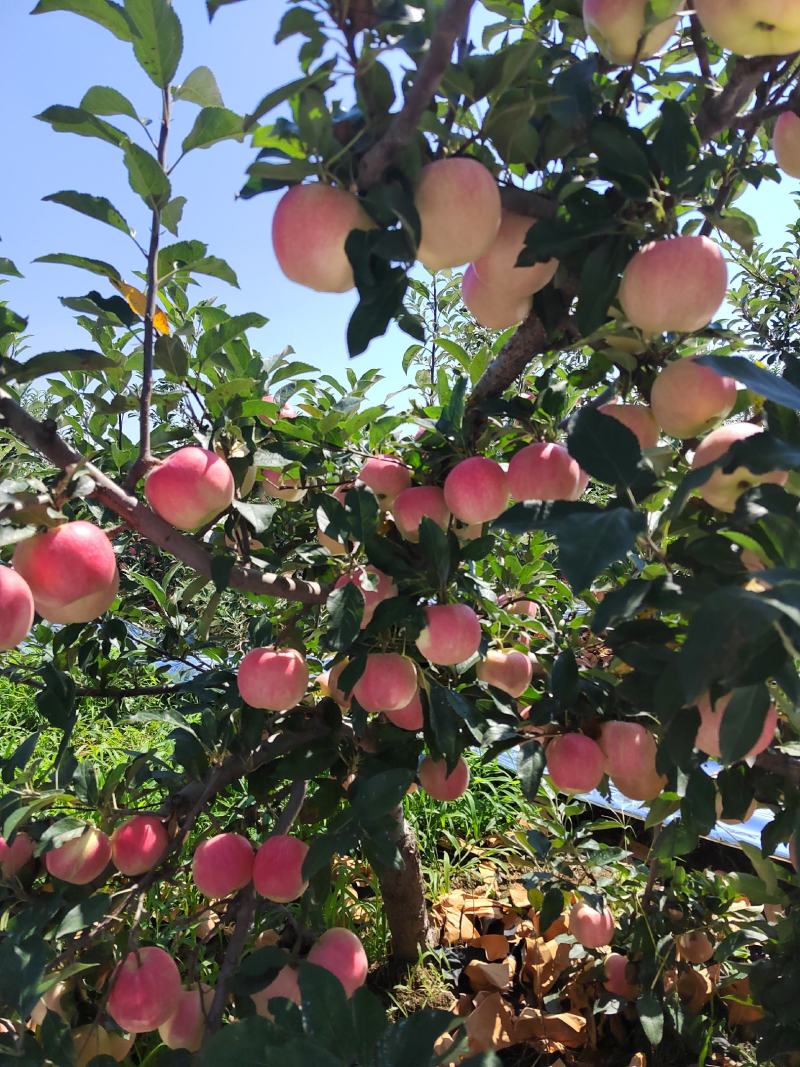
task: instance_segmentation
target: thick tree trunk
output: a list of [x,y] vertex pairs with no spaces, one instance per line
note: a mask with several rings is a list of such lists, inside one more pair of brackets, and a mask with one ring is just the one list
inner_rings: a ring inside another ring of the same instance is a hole
[[400,869],[381,868],[377,871],[385,910],[392,940],[392,951],[394,962],[415,962],[421,950],[429,945],[431,933],[419,852],[415,833],[405,819],[402,804],[392,812],[396,829],[394,835],[404,866]]

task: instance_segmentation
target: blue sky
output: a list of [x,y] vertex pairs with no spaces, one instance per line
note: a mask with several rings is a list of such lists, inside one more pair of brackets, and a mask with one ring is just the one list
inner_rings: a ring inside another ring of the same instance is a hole
[[[34,0],[2,0],[0,7],[0,95],[6,156],[0,181],[0,255],[12,258],[25,275],[0,290],[13,307],[30,318],[31,352],[81,346],[87,339],[57,298],[85,294],[102,280],[70,268],[30,262],[48,252],[67,251],[112,261],[128,280],[143,261],[132,242],[120,233],[58,205],[41,203],[41,197],[64,189],[106,195],[143,235],[147,224],[144,207],[129,188],[118,150],[94,139],[54,133],[49,126],[32,118],[53,103],[76,105],[91,84],[112,85],[130,97],[141,114],[156,117],[159,92],[135,64],[130,47],[84,19],[61,13],[29,17]],[[270,221],[280,194],[266,194],[249,201],[234,200],[254,151],[246,144],[229,143],[189,154],[173,175],[173,191],[189,198],[179,236],[207,241],[211,253],[227,258],[239,276],[240,291],[216,282],[210,287],[235,312],[257,310],[271,319],[258,338],[259,348],[268,355],[290,344],[301,358],[339,377],[348,363],[344,333],[356,296],[315,294],[285,280],[271,256]],[[174,0],[184,28],[185,46],[178,81],[200,64],[209,65],[216,74],[226,105],[240,113],[251,110],[266,92],[297,76],[296,39],[275,47],[272,37],[286,5],[279,0],[253,0],[221,9],[210,26],[201,0]],[[784,182],[747,195],[739,204],[758,218],[765,241],[782,243],[785,224],[796,212],[789,194],[799,184]],[[393,389],[404,382],[400,359],[409,340],[395,329],[356,361],[357,372],[380,366]],[[197,108],[185,103],[175,106],[174,147],[192,123]]]

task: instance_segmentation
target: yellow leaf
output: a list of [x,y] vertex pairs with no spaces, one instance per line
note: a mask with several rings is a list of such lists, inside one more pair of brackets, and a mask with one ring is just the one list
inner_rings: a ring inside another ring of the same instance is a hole
[[[112,280],[112,283],[122,295],[132,310],[141,317],[145,316],[146,302],[146,294],[140,290],[123,281],[117,282]],[[157,332],[164,335],[168,335],[170,331],[167,316],[161,308],[156,308],[153,318],[153,325]]]

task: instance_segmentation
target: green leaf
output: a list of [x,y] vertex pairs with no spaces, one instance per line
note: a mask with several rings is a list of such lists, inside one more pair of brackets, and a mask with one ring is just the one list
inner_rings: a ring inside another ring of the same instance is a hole
[[544,932],[562,915],[564,908],[564,895],[563,890],[556,885],[549,888],[544,894],[541,907],[539,913],[539,929]]
[[162,209],[161,214],[161,223],[169,232],[176,236],[178,232],[178,227],[182,217],[184,207],[187,201],[186,197],[178,196],[169,201]]
[[55,939],[61,939],[67,935],[84,929],[94,924],[104,917],[108,909],[109,896],[104,893],[99,893],[93,896],[81,901],[66,914],[55,932]]
[[133,105],[127,97],[114,88],[96,85],[91,87],[84,95],[79,107],[96,115],[125,115],[139,122],[141,121]]
[[22,278],[23,276],[11,259],[4,257],[0,257],[0,275],[13,276]]
[[647,198],[652,181],[649,161],[641,132],[630,127],[622,119],[610,118],[596,120],[589,133],[589,145],[598,158],[601,176],[616,183],[628,195],[637,199]]
[[72,191],[63,191],[43,197],[43,201],[56,203],[69,207],[78,212],[100,221],[129,235],[132,233],[130,226],[121,214],[107,198]]
[[663,1039],[664,1023],[663,1006],[655,993],[647,992],[636,1000],[636,1006],[640,1021],[646,1037],[652,1046],[657,1047]]
[[159,210],[169,202],[171,194],[170,181],[156,158],[137,145],[129,142],[125,152],[124,160],[128,173],[130,186],[144,201],[151,210]]
[[570,454],[589,475],[609,485],[626,487],[632,483],[639,472],[642,455],[638,441],[632,431],[618,420],[589,407],[581,409],[569,426],[567,445]]
[[365,598],[355,583],[349,582],[332,591],[327,598],[326,605],[329,618],[329,624],[326,636],[326,644],[334,651],[346,651],[359,634],[365,606]]
[[209,67],[200,65],[188,75],[183,83],[173,88],[172,94],[174,100],[183,100],[194,103],[202,107],[225,107],[215,76]]
[[206,5],[209,17],[209,19],[212,19],[214,15],[221,7],[230,5],[236,3],[242,2],[242,0],[206,0]]
[[126,41],[132,41],[132,28],[121,6],[108,0],[39,0],[31,14],[41,14],[53,12],[71,12],[91,20],[104,27],[120,39]]
[[559,553],[559,564],[576,593],[585,588],[610,564],[624,559],[646,527],[645,516],[640,512],[620,507],[600,508],[592,504],[580,502],[516,504],[492,524],[493,528],[522,534],[539,528],[557,537]]
[[716,802],[717,793],[714,781],[700,768],[695,768],[689,776],[681,804],[681,816],[694,830],[699,835],[708,834],[717,821]]
[[410,768],[397,767],[366,777],[358,777],[354,783],[351,793],[352,808],[361,821],[370,821],[383,818],[395,809],[402,801],[414,778],[414,773]]
[[[266,1050],[272,1047],[271,1039],[274,1034],[274,1026],[267,1020],[254,1015],[241,1021],[226,1026],[213,1036],[204,1047],[200,1057],[201,1067],[264,1067]],[[284,1067],[289,1067],[285,1060],[281,1050],[281,1060]]]
[[154,356],[154,364],[155,368],[164,372],[174,378],[181,380],[185,378],[188,373],[189,365],[189,355],[180,337],[173,335],[161,335],[156,338]]
[[729,208],[723,213],[716,213],[711,210],[704,210],[705,218],[747,252],[752,252],[755,245],[755,241],[759,234],[758,224],[754,218],[742,210],[735,208]]
[[735,689],[721,719],[719,737],[722,762],[726,764],[737,762],[745,757],[759,739],[764,728],[766,715],[771,703],[768,688],[764,685],[754,685]]
[[696,359],[697,363],[711,368],[721,375],[734,378],[752,391],[780,405],[800,412],[800,389],[785,378],[781,378],[743,356],[730,356],[726,357],[706,355]]
[[661,105],[659,130],[653,141],[652,152],[657,163],[670,181],[675,182],[685,178],[690,167],[698,159],[700,143],[697,130],[686,108],[676,100],[665,100]]
[[104,371],[113,366],[118,366],[118,362],[96,351],[81,349],[40,353],[19,365],[9,377],[18,382],[31,381],[44,375],[77,372],[91,374]]
[[[323,92],[331,85],[331,75],[335,66],[335,60],[328,60],[305,77],[292,81],[277,89],[272,91],[263,98],[253,112],[245,118],[245,128],[248,129],[269,112],[284,102],[307,88],[314,86]],[[215,0],[208,0],[209,4]]]
[[140,65],[155,84],[163,89],[167,88],[177,69],[183,50],[183,35],[180,20],[168,0],[125,0],[125,11],[134,30],[133,45],[136,57]]
[[107,278],[113,281],[122,281],[121,276],[116,268],[104,261],[66,253],[52,253],[37,258],[34,262],[73,266]]
[[191,130],[182,143],[182,151],[185,153],[198,148],[207,148],[223,140],[234,139],[241,141],[244,135],[243,118],[232,111],[223,107],[212,106],[203,108],[199,113]]
[[433,1052],[434,1043],[453,1024],[453,1016],[448,1012],[425,1007],[387,1029],[378,1047],[374,1062],[375,1067],[432,1067],[438,1061]]
[[200,363],[214,354],[231,341],[238,337],[248,329],[263,327],[267,321],[266,317],[254,312],[232,317],[209,330],[200,338],[196,351],[196,357]]
[[523,794],[530,803],[535,802],[539,787],[546,765],[546,759],[544,750],[538,742],[532,742],[521,745],[517,762],[517,774]]
[[305,1032],[327,1048],[335,1048],[346,1062],[353,1062],[356,1040],[354,1024],[348,1000],[341,982],[328,970],[305,962],[299,969],[298,976],[301,995],[301,1009]]
[[73,133],[77,135],[97,138],[118,147],[123,147],[129,142],[124,132],[88,111],[83,109],[64,105],[53,105],[34,118],[50,124],[55,131]]
[[263,533],[270,527],[277,509],[274,505],[265,503],[261,504],[256,504],[243,501],[234,500],[232,506],[247,522],[252,528],[256,535]]

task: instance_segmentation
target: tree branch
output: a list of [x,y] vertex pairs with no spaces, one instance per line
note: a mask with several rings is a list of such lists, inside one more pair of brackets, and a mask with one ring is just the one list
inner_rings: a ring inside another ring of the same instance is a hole
[[212,1003],[205,1021],[205,1029],[204,1046],[220,1027],[227,997],[227,987],[234,973],[254,919],[256,906],[255,888],[251,884],[241,891],[230,910],[235,912],[235,927],[227,947],[223,961],[218,974]]
[[[150,443],[151,423],[150,409],[152,401],[154,346],[155,340],[154,321],[158,286],[157,267],[161,221],[161,209],[154,205],[152,212],[150,239],[147,254],[147,278],[144,320],[142,384],[139,409],[140,439],[139,454],[125,481],[125,488],[132,489],[152,463]],[[168,87],[162,90],[162,118],[157,148],[157,160],[163,171],[167,174],[166,155],[170,125],[171,91]]]
[[[30,447],[47,458],[58,468],[77,467],[95,482],[93,497],[125,521],[127,525],[200,574],[212,580],[212,554],[200,543],[179,532],[96,468],[59,436],[53,423],[42,423],[32,417],[4,391],[0,390],[0,415],[10,430]],[[311,604],[322,604],[327,596],[327,590],[319,584],[263,571],[255,567],[236,565],[231,570],[228,581],[229,587],[243,591]]]
[[447,0],[432,35],[428,52],[419,65],[412,88],[407,94],[401,108],[393,117],[387,130],[378,142],[364,155],[359,168],[359,187],[366,190],[378,182],[398,151],[410,142],[418,130],[420,120],[434,95],[451,58],[454,46],[467,23],[474,0]]
[[500,188],[501,201],[504,208],[517,214],[527,216],[533,219],[545,219],[554,217],[558,209],[558,203],[538,191],[524,189],[513,186],[505,186]]
[[734,126],[739,112],[755,90],[765,73],[772,71],[784,59],[772,56],[738,60],[725,85],[716,95],[709,89],[695,119],[695,124],[702,141],[706,142],[721,132]]

